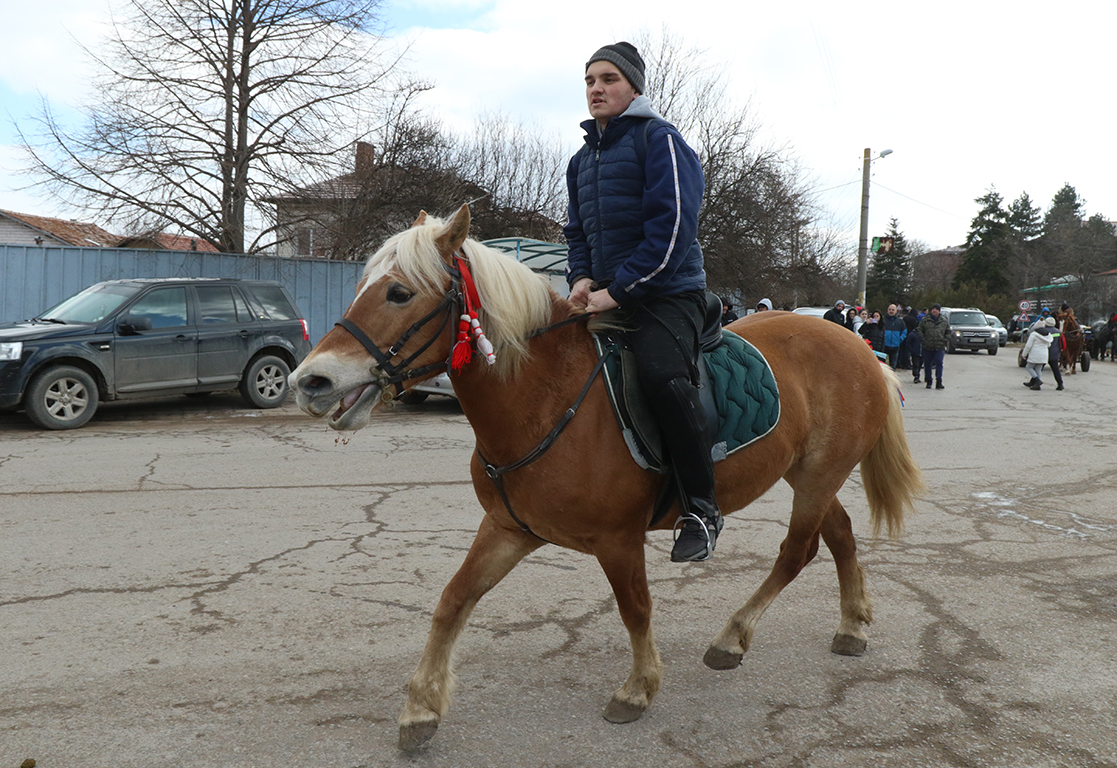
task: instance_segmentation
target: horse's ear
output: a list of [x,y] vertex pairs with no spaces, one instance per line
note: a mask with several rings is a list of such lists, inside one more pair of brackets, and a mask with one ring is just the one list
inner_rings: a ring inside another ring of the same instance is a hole
[[468,205],[463,205],[446,224],[436,240],[440,253],[447,257],[460,249],[468,235],[470,223],[470,214]]
[[417,227],[422,226],[426,223],[427,213],[425,210],[421,210],[417,218],[411,227]]

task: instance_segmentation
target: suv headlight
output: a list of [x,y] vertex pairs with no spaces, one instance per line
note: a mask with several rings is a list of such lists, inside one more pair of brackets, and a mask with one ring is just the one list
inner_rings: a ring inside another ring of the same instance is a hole
[[23,342],[0,342],[0,361],[17,361],[21,359]]

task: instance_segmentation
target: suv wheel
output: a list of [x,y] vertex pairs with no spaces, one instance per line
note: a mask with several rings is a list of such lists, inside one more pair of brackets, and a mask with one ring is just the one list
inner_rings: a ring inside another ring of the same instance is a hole
[[88,422],[95,413],[99,400],[98,390],[91,376],[81,369],[70,366],[60,366],[48,369],[36,375],[28,387],[25,397],[24,407],[29,418],[34,424],[44,429],[61,430],[79,428]]
[[999,349],[998,345],[994,345],[987,348],[988,354],[992,356],[997,354]]
[[290,367],[277,356],[265,355],[254,360],[249,366],[239,387],[240,394],[249,404],[259,408],[273,408],[282,404],[286,398],[289,390],[287,379],[290,373]]

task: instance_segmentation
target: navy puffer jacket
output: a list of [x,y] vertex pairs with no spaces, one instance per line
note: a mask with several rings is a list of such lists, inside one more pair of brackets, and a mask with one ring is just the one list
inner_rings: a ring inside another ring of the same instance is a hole
[[[564,232],[569,246],[567,276],[570,285],[587,276],[601,284],[609,281],[608,292],[621,305],[637,302],[646,295],[669,295],[706,288],[702,252],[696,238],[698,216],[705,182],[699,159],[675,128],[658,117],[646,97],[640,95],[623,115],[612,119],[600,137],[594,120],[584,121],[585,145],[568,164],[569,220]],[[641,168],[638,146],[648,120],[656,120],[648,128],[645,161]]]

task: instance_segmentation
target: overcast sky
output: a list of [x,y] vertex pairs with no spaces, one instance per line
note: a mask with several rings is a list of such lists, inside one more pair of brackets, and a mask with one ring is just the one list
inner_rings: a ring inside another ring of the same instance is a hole
[[[978,206],[973,202],[993,185],[1008,203],[1025,191],[1042,210],[1068,181],[1085,201],[1086,212],[1117,220],[1117,154],[1113,140],[1116,2],[1066,0],[1038,9],[984,0],[941,0],[931,5],[878,0],[785,0],[780,3],[731,3],[721,0],[639,0],[536,2],[529,0],[386,0],[384,10],[394,38],[411,43],[409,68],[437,84],[424,104],[451,127],[467,129],[480,111],[500,111],[558,136],[574,150],[580,140],[579,122],[586,117],[582,79],[586,58],[601,45],[666,27],[686,43],[707,48],[710,62],[726,65],[733,98],[750,104],[765,144],[786,145],[806,169],[832,222],[847,234],[855,249],[859,221],[863,149],[894,151],[873,164],[869,235],[883,234],[893,216],[906,236],[934,248],[962,244]],[[92,44],[109,5],[105,0],[55,0],[9,8],[0,35],[0,109],[19,122],[33,111],[40,92],[55,106],[81,103],[83,64],[71,36]],[[0,209],[56,215],[50,204],[16,189],[26,181],[14,176],[13,131],[0,129]]]

